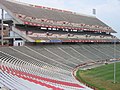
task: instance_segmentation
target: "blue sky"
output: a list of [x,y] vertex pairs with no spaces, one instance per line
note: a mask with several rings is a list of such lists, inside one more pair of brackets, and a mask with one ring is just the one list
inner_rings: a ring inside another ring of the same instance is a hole
[[39,5],[44,6],[55,8],[69,10],[75,12],[91,15],[92,15],[92,10],[94,7],[97,11],[96,17],[103,21],[104,22],[118,32],[116,35],[120,38],[120,0],[16,0],[19,1],[29,3],[35,4]]

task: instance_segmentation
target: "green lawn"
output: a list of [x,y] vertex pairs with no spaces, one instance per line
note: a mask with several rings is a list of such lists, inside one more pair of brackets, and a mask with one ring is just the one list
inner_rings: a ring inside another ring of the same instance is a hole
[[92,84],[96,86],[101,88],[105,88],[107,90],[120,90],[120,63],[116,63],[116,84],[113,83],[114,77],[114,73],[113,75],[114,69],[114,64],[105,65],[100,67],[95,68],[90,70],[82,71],[78,71],[77,74],[78,72],[82,79],[83,79],[87,82]]

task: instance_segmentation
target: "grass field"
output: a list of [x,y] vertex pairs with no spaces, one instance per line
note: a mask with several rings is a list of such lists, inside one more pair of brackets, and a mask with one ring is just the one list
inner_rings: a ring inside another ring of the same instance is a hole
[[105,88],[105,90],[120,90],[120,63],[116,63],[116,83],[115,84],[113,83],[114,77],[114,73],[113,75],[114,69],[114,64],[105,65],[100,67],[95,68],[90,70],[83,71],[79,71],[77,72],[79,76],[87,82],[89,82],[89,83],[101,88]]

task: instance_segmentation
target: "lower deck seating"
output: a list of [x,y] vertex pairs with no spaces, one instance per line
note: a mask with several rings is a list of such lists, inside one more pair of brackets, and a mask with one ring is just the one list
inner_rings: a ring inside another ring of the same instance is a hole
[[[45,88],[41,90],[47,90],[51,89],[56,90],[64,90],[62,89],[69,90],[89,90],[91,89],[87,87],[77,81],[73,76],[72,72],[76,67],[77,66],[84,63],[98,61],[112,59],[114,58],[114,54],[112,53],[116,52],[116,58],[119,59],[120,57],[120,44],[116,45],[116,49],[113,48],[115,48],[114,45],[106,44],[93,45],[91,44],[87,45],[81,44],[77,44],[79,45],[44,45],[32,46],[12,47],[1,47],[0,50],[0,87],[4,87],[4,86],[9,88],[12,90],[38,90],[35,88]],[[25,83],[25,87],[24,84],[22,87],[22,83]],[[33,87],[31,87],[29,86],[33,85]]]

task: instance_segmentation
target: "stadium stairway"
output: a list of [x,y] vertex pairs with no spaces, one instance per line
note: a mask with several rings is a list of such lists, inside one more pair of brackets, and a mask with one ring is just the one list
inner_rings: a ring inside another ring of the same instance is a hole
[[34,40],[33,39],[29,37],[24,33],[18,29],[14,27],[12,27],[13,32],[14,32],[21,36],[21,37],[26,39],[27,41],[34,42]]

